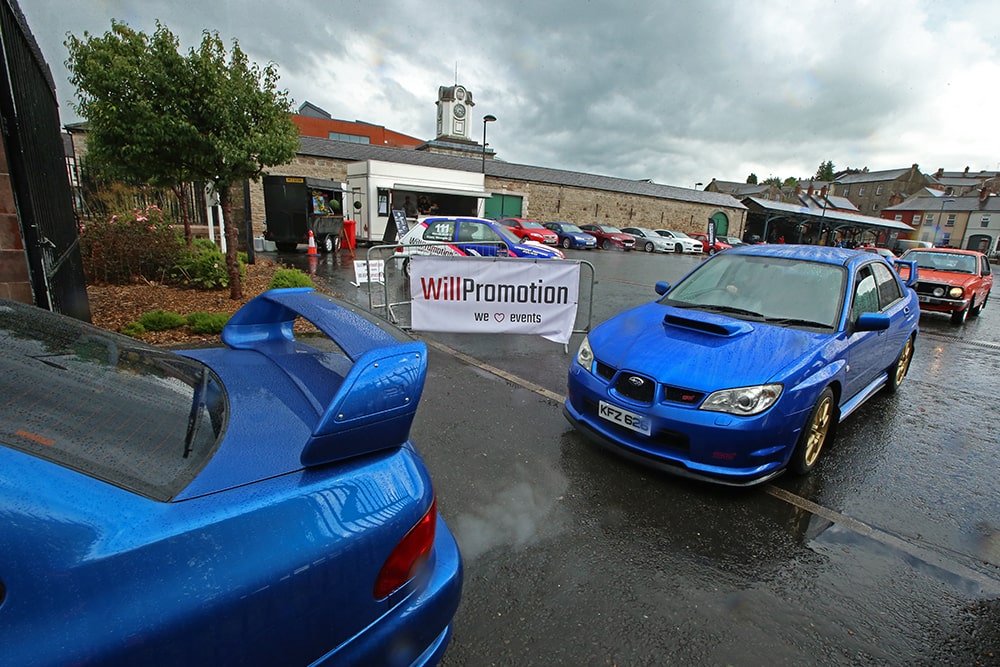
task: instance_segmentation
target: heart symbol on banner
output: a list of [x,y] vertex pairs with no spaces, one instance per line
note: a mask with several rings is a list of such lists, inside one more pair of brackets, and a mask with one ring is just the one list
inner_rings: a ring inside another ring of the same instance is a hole
[[503,322],[505,315],[504,313],[495,313],[494,316],[497,322]]

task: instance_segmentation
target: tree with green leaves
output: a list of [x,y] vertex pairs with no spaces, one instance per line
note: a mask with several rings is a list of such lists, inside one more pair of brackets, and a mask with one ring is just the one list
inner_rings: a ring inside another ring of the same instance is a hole
[[780,188],[782,184],[781,178],[776,176],[771,176],[764,180],[762,184],[767,184],[774,185]]
[[746,181],[747,184],[751,184],[756,185],[758,182],[758,178],[756,174],[754,173],[750,173]]
[[799,182],[797,178],[793,177],[787,177],[782,183],[782,187],[794,188],[798,186]]
[[190,69],[184,58],[178,51],[178,40],[160,23],[152,36],[135,31],[124,24],[112,22],[112,29],[100,38],[85,33],[82,40],[70,35],[65,43],[70,53],[67,65],[72,73],[71,81],[77,88],[78,102],[74,107],[88,122],[87,167],[101,177],[173,189],[181,204],[186,240],[191,243],[190,218],[188,214],[182,184],[194,178],[187,157],[202,144],[198,131],[186,117],[186,107],[191,103],[186,94]]
[[820,163],[815,175],[815,179],[819,181],[833,181],[835,176],[834,165],[832,161],[828,160]]
[[214,183],[226,221],[227,263],[232,299],[243,298],[237,251],[239,232],[231,218],[232,204],[229,187],[241,181],[258,179],[266,167],[291,162],[298,146],[298,131],[291,119],[291,102],[286,91],[277,89],[278,73],[273,62],[262,68],[250,62],[235,40],[229,54],[217,33],[204,31],[200,47],[181,56],[178,39],[161,23],[151,37],[113,20],[111,30],[103,36],[68,37],[66,44],[70,54],[67,64],[80,101],[74,108],[88,121],[88,160],[105,174],[124,179],[174,187],[189,180]]

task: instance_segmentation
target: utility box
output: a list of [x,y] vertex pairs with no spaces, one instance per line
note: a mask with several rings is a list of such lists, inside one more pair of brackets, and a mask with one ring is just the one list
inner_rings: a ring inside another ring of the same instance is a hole
[[294,176],[269,175],[263,178],[263,188],[266,220],[265,224],[264,239],[273,242],[278,250],[284,252],[294,251],[299,244],[307,244],[312,230],[317,248],[322,252],[331,252],[339,249],[344,219],[342,212],[346,185],[331,180]]

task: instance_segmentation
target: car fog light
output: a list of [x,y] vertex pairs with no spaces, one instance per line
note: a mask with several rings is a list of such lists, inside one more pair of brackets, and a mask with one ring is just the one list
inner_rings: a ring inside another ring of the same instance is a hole
[[938,297],[942,297],[944,294],[944,288],[940,287],[938,287],[933,290],[933,296]]

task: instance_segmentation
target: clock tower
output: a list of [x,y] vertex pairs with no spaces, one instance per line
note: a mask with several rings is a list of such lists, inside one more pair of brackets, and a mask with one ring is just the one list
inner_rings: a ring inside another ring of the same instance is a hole
[[470,141],[469,134],[469,126],[472,114],[472,109],[475,105],[472,98],[472,93],[459,84],[451,87],[440,86],[438,94],[437,107],[437,138]]

